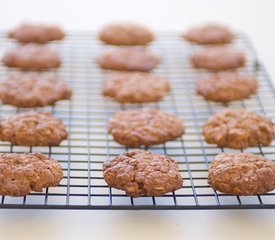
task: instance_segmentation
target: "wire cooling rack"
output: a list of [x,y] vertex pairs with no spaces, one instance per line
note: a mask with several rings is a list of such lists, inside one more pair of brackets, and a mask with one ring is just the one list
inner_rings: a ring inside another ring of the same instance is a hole
[[[195,93],[194,86],[196,80],[203,74],[208,72],[192,68],[188,56],[197,46],[184,42],[177,33],[160,33],[150,49],[162,57],[162,64],[153,72],[166,76],[171,82],[172,90],[165,100],[154,104],[120,104],[101,96],[101,83],[110,72],[99,69],[96,64],[95,57],[110,47],[103,44],[98,41],[94,32],[73,32],[68,35],[65,40],[50,45],[60,50],[63,61],[62,67],[57,70],[46,73],[68,81],[74,92],[72,100],[61,101],[52,107],[36,108],[35,111],[50,111],[55,116],[62,119],[65,123],[69,132],[68,140],[62,142],[61,146],[43,147],[31,147],[13,146],[6,142],[0,142],[0,152],[40,152],[47,154],[56,159],[61,163],[64,173],[64,177],[59,186],[45,189],[41,194],[33,192],[25,197],[8,197],[0,196],[0,208],[79,209],[231,209],[254,208],[275,208],[275,191],[259,196],[238,197],[217,192],[210,188],[207,182],[208,168],[209,164],[216,154],[223,152],[236,151],[218,147],[205,143],[201,134],[201,128],[204,122],[215,112],[225,107],[245,108],[262,114],[274,120],[275,116],[275,94],[272,84],[263,67],[258,60],[252,46],[247,38],[239,33],[232,44],[246,51],[248,58],[248,65],[240,71],[249,73],[259,79],[260,85],[260,90],[258,94],[247,100],[235,102],[225,105],[205,101]],[[122,191],[109,188],[103,179],[102,164],[107,159],[113,158],[127,149],[113,141],[112,137],[108,135],[107,124],[109,117],[117,111],[142,107],[145,106],[155,107],[176,114],[183,120],[186,127],[186,133],[182,138],[159,145],[147,149],[161,154],[166,154],[177,160],[184,183],[182,188],[172,193],[168,193],[162,197],[147,197],[133,198],[129,197]],[[275,159],[275,142],[269,146],[249,148],[244,151],[264,155],[271,160]],[[0,105],[1,116],[31,110],[17,108],[7,105]],[[0,35],[0,48],[1,53],[15,45],[14,41],[5,38],[5,32]],[[1,81],[16,70],[0,66]]]

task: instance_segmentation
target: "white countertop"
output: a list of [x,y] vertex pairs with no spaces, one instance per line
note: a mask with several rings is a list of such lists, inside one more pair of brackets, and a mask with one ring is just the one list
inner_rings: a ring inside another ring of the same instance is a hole
[[[254,239],[273,240],[275,235],[275,210],[231,210],[219,211],[213,210],[209,211],[203,210],[195,211],[191,210],[169,211],[122,211],[116,210],[104,211],[86,210],[88,211],[68,210],[64,211],[54,210],[0,210],[0,240],[27,239],[67,239],[129,239],[222,239]],[[45,1],[39,0],[11,0],[0,2],[0,29],[9,29],[24,20],[58,23],[67,30],[96,30],[105,23],[114,20],[126,20],[137,21],[148,25],[156,30],[176,30],[181,31],[193,24],[208,21],[217,21],[226,23],[235,29],[247,32],[256,47],[259,57],[266,67],[271,77],[275,80],[275,33],[274,29],[275,23],[275,0],[269,0],[148,0],[131,1],[127,0],[80,0],[76,1],[64,0],[49,0]]]

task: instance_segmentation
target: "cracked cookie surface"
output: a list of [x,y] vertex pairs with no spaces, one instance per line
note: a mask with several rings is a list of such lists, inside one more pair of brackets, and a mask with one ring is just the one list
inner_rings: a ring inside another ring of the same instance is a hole
[[217,155],[213,161],[211,162],[211,166],[209,170],[208,182],[212,188],[221,192],[234,195],[250,195],[263,194],[272,190],[275,188],[275,163],[261,156],[249,153],[222,153]]
[[122,73],[113,75],[104,81],[102,91],[103,95],[111,97],[121,103],[143,103],[159,101],[163,99],[170,90],[170,85],[168,81],[164,77],[146,73],[140,73],[136,72],[134,73]]
[[245,65],[246,61],[246,57],[244,52],[238,49],[230,47],[213,46],[211,47],[207,47],[196,50],[191,56],[191,61],[194,67],[198,68],[202,68],[214,71],[230,70],[242,67]]
[[142,145],[149,146],[164,143],[171,140],[178,138],[184,134],[184,127],[183,123],[176,115],[164,112],[160,110],[151,108],[142,108],[140,109],[122,111],[115,114],[110,118],[109,123],[109,133],[113,136],[115,141],[123,145],[133,147],[138,147]]
[[9,67],[19,68],[23,70],[43,70],[60,67],[61,61],[58,51],[46,46],[38,44],[32,43],[28,43],[30,44],[21,45],[7,51],[4,55],[2,59],[3,64]]
[[247,75],[241,74],[234,72],[222,72],[212,75],[202,78],[196,82],[196,89],[198,94],[202,96],[207,100],[225,103],[233,101],[240,100],[247,98],[253,94],[255,94],[258,88],[258,82],[254,78]]
[[223,110],[210,117],[203,127],[203,134],[207,143],[216,144],[221,147],[226,147],[238,149],[244,149],[244,148],[257,146],[258,144],[263,145],[270,145],[273,139],[274,135],[274,130],[272,121],[261,116],[253,112],[248,111],[243,109],[226,109],[228,110]]
[[158,56],[143,48],[128,48],[122,47],[124,48],[118,48],[109,50],[105,52],[97,58],[97,62],[101,68],[106,69],[112,70],[127,71],[144,71],[146,72],[151,70],[160,63],[160,59]]
[[182,187],[183,181],[178,169],[176,161],[167,156],[141,150],[131,150],[133,151],[126,152],[111,160],[104,163],[103,168],[104,178],[108,185],[115,188],[120,189],[125,191],[127,195],[134,197],[139,197],[143,195],[150,196],[161,196],[168,192],[174,191]]
[[146,45],[152,41],[153,41],[154,37],[154,35],[151,30],[141,25],[132,23],[114,23],[112,24],[106,25],[101,31],[99,34],[99,39],[107,44],[116,45]]
[[63,176],[61,165],[55,160],[41,153],[0,153],[0,195],[11,196],[24,196],[30,193],[31,191],[42,192],[43,188],[49,187],[53,187],[58,186],[59,182],[62,180]]
[[17,145],[28,146],[54,146],[59,145],[61,141],[67,138],[68,134],[64,125],[61,120],[53,117],[48,113],[28,112],[0,118],[0,141],[8,141],[12,143]]
[[0,98],[3,104],[9,104],[18,107],[42,107],[47,105],[51,105],[60,100],[66,99],[70,98],[72,94],[72,90],[68,86],[66,82],[61,80],[55,79],[49,76],[43,76],[36,74],[31,73],[29,74],[16,74],[12,75],[5,81],[0,84]]

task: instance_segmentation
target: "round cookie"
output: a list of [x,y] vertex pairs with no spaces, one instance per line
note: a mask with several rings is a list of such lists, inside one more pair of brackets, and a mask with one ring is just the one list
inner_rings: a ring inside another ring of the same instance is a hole
[[12,75],[5,81],[1,83],[0,88],[0,98],[3,104],[9,104],[18,107],[25,107],[29,108],[36,107],[42,107],[47,105],[51,105],[60,100],[65,99],[69,99],[72,94],[72,90],[70,89],[65,81],[55,79],[49,76],[43,76],[36,74],[31,73],[27,74],[17,74]]
[[55,146],[59,145],[62,140],[66,139],[68,134],[64,125],[61,120],[53,117],[48,113],[28,112],[0,118],[0,141],[8,141],[12,143],[17,145],[28,146]]
[[9,196],[24,196],[28,194],[32,191],[38,192],[42,192],[44,188],[49,187],[53,187],[58,186],[59,182],[62,180],[63,176],[61,165],[55,160],[41,153],[0,153],[0,195]]
[[170,85],[168,81],[163,77],[146,73],[140,73],[137,72],[133,73],[122,73],[111,75],[108,79],[104,81],[103,86],[102,92],[104,96],[108,96],[113,98],[121,103],[145,103],[159,101],[166,96],[170,89]]
[[38,43],[45,43],[51,41],[64,39],[64,33],[58,26],[52,25],[41,24],[23,23],[8,33],[8,37],[13,38],[20,42],[25,43],[35,42]]
[[146,45],[152,41],[153,41],[154,37],[154,35],[151,30],[141,25],[136,24],[132,23],[115,23],[107,25],[100,31],[99,35],[99,39],[107,44],[114,45]]
[[252,195],[263,194],[272,190],[275,188],[275,163],[265,158],[265,157],[249,153],[222,153],[218,154],[212,162],[209,171],[208,182],[212,188],[221,192],[234,195]]
[[202,68],[214,71],[230,70],[242,67],[246,64],[246,57],[244,52],[238,49],[227,47],[216,46],[214,47],[207,47],[199,49],[192,54],[191,57],[191,61],[194,67],[198,68]]
[[273,125],[272,121],[261,116],[253,112],[241,109],[226,109],[228,110],[223,110],[210,117],[203,127],[203,134],[207,143],[216,144],[220,147],[227,147],[237,149],[244,149],[244,148],[257,146],[258,144],[265,145],[270,145],[272,141],[274,136],[274,132]]
[[252,95],[255,94],[258,88],[258,82],[252,77],[234,72],[221,72],[205,77],[197,81],[196,86],[197,93],[203,96],[207,100],[218,102],[227,103],[232,101],[241,100],[247,98]]
[[6,53],[2,59],[3,64],[9,67],[19,68],[23,70],[43,70],[60,67],[61,62],[60,57],[58,51],[50,48],[46,46],[32,43],[29,44],[21,45],[14,48],[10,50]]
[[165,142],[181,137],[184,133],[184,126],[182,122],[176,115],[164,112],[160,110],[151,108],[141,108],[139,109],[123,111],[117,113],[112,116],[109,121],[109,133],[113,136],[115,141],[123,145],[131,147],[138,147],[142,145],[148,146],[165,143]]
[[112,70],[129,71],[149,71],[153,69],[154,67],[160,63],[160,58],[147,50],[142,48],[133,48],[127,47],[129,48],[120,48],[112,49],[107,51],[97,58],[97,62],[101,68],[106,69]]
[[198,44],[223,44],[230,43],[233,39],[234,35],[232,31],[227,27],[219,24],[206,24],[202,25],[196,26],[188,30],[183,36],[184,39],[191,42]]
[[178,166],[176,161],[167,156],[141,150],[131,150],[133,151],[126,152],[111,160],[103,164],[103,168],[104,178],[109,186],[126,191],[126,194],[133,197],[139,197],[143,195],[150,196],[161,196],[168,192],[171,192],[181,188],[183,183],[182,177],[179,173]]

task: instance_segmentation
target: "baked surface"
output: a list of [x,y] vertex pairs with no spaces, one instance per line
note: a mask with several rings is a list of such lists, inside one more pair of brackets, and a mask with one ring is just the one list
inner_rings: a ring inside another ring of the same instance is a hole
[[38,192],[42,192],[43,188],[50,187],[58,186],[59,182],[62,180],[63,176],[61,165],[55,160],[41,153],[0,153],[0,195],[11,196],[24,196],[28,194],[32,191]]
[[104,81],[102,91],[103,95],[110,97],[116,100],[121,103],[145,103],[159,101],[163,99],[166,96],[170,89],[170,85],[168,81],[164,77],[151,74],[147,73],[135,72],[133,73],[121,73],[112,75]]
[[53,117],[48,113],[28,112],[26,113],[22,113],[11,116],[4,117],[0,118],[0,141],[8,141],[12,143],[17,145],[28,146],[54,146],[59,145],[62,140],[67,139],[68,134],[64,125],[61,120]]
[[167,156],[141,150],[131,150],[133,151],[126,152],[111,160],[103,164],[103,168],[104,178],[109,186],[126,191],[126,194],[133,197],[138,197],[143,195],[150,196],[161,196],[168,192],[174,191],[182,187],[183,181],[181,176],[179,173],[176,161]]
[[42,107],[48,105],[52,105],[56,102],[63,99],[68,99],[72,96],[72,91],[69,87],[66,82],[62,80],[54,79],[53,77],[40,75],[31,73],[25,74],[15,74],[11,75],[8,79],[1,83],[0,88],[0,98],[3,104],[9,104],[18,107]]
[[171,140],[175,139],[183,135],[184,131],[184,126],[182,122],[176,115],[164,112],[160,110],[151,108],[141,108],[139,109],[123,111],[117,113],[112,116],[109,121],[109,133],[113,136],[115,141],[123,145],[133,147],[138,147],[142,145],[149,146],[164,143]]
[[207,143],[216,144],[220,147],[227,147],[237,149],[244,149],[244,148],[257,146],[258,144],[263,145],[270,145],[273,139],[274,135],[274,130],[272,121],[261,116],[253,112],[241,109],[226,109],[228,110],[223,110],[210,117],[203,127],[202,133]]
[[209,171],[208,182],[212,188],[221,192],[234,195],[250,195],[263,194],[272,190],[275,188],[275,163],[265,158],[265,157],[249,153],[222,153],[218,154],[212,162]]

